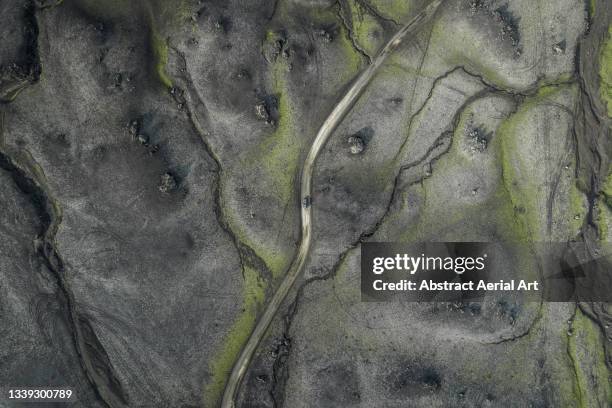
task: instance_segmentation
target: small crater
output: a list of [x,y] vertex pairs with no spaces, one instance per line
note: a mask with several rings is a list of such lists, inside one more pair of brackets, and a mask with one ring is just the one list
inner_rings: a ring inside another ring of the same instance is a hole
[[128,131],[132,138],[143,146],[149,148],[147,147],[151,147],[150,151],[150,153],[155,153],[159,148],[157,145],[151,146],[150,142],[150,138],[143,129],[142,118],[132,119],[128,125]]
[[133,79],[133,74],[126,72],[106,72],[103,77],[105,87],[111,91],[119,91],[117,92],[125,91],[132,92],[135,88],[131,83]]
[[232,24],[231,20],[228,17],[224,16],[220,16],[215,23],[215,28],[220,31],[221,31],[225,34],[226,34],[231,30]]
[[338,30],[337,26],[326,26],[315,30],[315,35],[323,40],[324,42],[329,43],[333,42],[333,41],[337,35],[338,31]]
[[520,18],[515,17],[513,13],[509,9],[509,5],[507,4],[500,7],[493,11],[493,15],[496,21],[500,23],[502,27],[501,31],[501,35],[502,39],[508,39],[514,47],[518,47],[520,42],[520,38],[519,25]]
[[279,103],[278,98],[274,95],[265,95],[256,103],[254,108],[256,117],[261,120],[269,124],[274,125],[278,122],[280,116],[278,109]]
[[469,125],[466,130],[468,149],[474,153],[482,153],[487,149],[489,141],[491,140],[493,133],[491,132],[487,132],[482,125],[474,127],[474,126]]
[[472,316],[477,316],[481,314],[482,307],[480,303],[476,302],[456,302],[454,303],[448,303],[447,307],[449,311],[458,311],[462,313],[468,313]]
[[195,20],[199,20],[200,18],[207,17],[210,15],[206,6],[202,6],[194,15]]
[[553,51],[556,55],[560,55],[565,53],[567,47],[567,43],[566,40],[562,40],[562,41],[553,45]]
[[270,353],[273,358],[275,358],[279,356],[280,355],[285,355],[290,351],[291,347],[291,341],[288,337],[284,336],[282,338],[276,339],[274,346]]
[[271,31],[267,32],[266,36],[263,43],[262,49],[264,57],[269,63],[275,62],[277,58],[282,54],[285,49],[287,45],[287,33],[283,30],[278,31]]
[[176,180],[174,176],[170,173],[165,173],[160,177],[160,181],[158,186],[158,190],[162,193],[169,193],[175,190],[177,190],[176,189],[178,185]]
[[110,37],[112,33],[110,28],[110,26],[101,21],[99,21],[91,25],[91,27],[97,38],[97,40],[99,44],[103,44],[107,42]]
[[180,88],[176,87],[172,87],[168,89],[170,94],[173,97],[176,103],[179,110],[181,110],[185,107],[186,103],[186,99],[184,95],[184,90]]
[[521,40],[519,28],[519,24],[520,18],[516,17],[509,9],[509,4],[502,5],[493,10],[489,0],[471,0],[469,3],[469,13],[473,16],[479,15],[490,16],[501,26],[500,35],[501,39],[509,41],[515,49],[515,56],[517,57],[522,54],[522,50],[519,46]]
[[364,127],[355,133],[351,135],[347,138],[347,142],[349,150],[352,155],[357,155],[363,153],[369,143],[374,135],[374,130],[369,127]]
[[249,80],[251,79],[251,75],[247,68],[243,68],[241,69],[239,69],[237,73],[235,75],[236,79],[241,80]]
[[142,118],[137,118],[130,121],[127,127],[128,127],[128,132],[134,137],[135,137],[139,134],[142,127]]
[[365,148],[365,145],[361,137],[357,136],[350,136],[347,140],[351,154],[356,155],[362,153]]
[[70,141],[65,133],[59,133],[59,134],[52,136],[52,139],[58,147],[69,148],[71,145]]
[[520,313],[520,307],[517,303],[511,304],[507,300],[503,299],[497,302],[500,316],[508,319],[511,324],[514,324],[518,317]]
[[400,106],[403,102],[403,98],[399,97],[395,97],[387,99],[387,101],[390,105],[395,107]]
[[525,214],[526,212],[526,210],[524,206],[517,205],[519,206],[514,206],[514,210],[516,214]]
[[149,145],[149,137],[146,135],[139,133],[136,138],[138,142],[142,144],[143,146],[148,147]]
[[116,88],[121,88],[123,81],[123,74],[121,73],[117,73],[113,74],[113,86]]
[[421,379],[422,383],[427,387],[432,389],[433,390],[438,390],[441,386],[441,378],[439,374],[434,370],[433,369],[429,369],[427,370],[426,370]]
[[486,9],[485,1],[483,0],[471,0],[469,5],[470,9],[470,13],[473,15],[480,11],[484,9]]
[[99,162],[103,161],[107,158],[108,152],[108,150],[106,146],[100,145],[93,149],[92,155],[94,160]]
[[393,394],[408,395],[421,395],[436,392],[440,390],[442,386],[442,378],[439,372],[432,367],[416,365],[412,363],[408,363],[408,368],[399,370],[389,375],[387,379],[390,389]]

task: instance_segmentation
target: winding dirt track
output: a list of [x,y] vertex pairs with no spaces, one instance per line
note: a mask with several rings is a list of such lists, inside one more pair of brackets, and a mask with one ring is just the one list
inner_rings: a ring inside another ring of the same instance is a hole
[[301,238],[300,245],[289,269],[283,280],[264,311],[235,363],[225,388],[221,405],[222,408],[234,408],[234,398],[256,350],[278,310],[300,274],[307,258],[311,244],[312,232],[312,208],[310,201],[312,186],[312,178],[316,160],[321,150],[333,132],[343,119],[370,81],[382,63],[402,42],[408,34],[413,33],[434,15],[439,6],[445,0],[434,0],[397,32],[378,53],[367,68],[361,72],[353,84],[331,112],[319,130],[303,165],[301,177],[301,196],[302,200],[301,211]]

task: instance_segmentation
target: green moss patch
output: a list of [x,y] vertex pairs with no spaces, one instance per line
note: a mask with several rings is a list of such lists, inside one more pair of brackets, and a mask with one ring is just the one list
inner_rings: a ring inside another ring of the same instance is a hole
[[375,54],[383,40],[383,32],[382,28],[375,17],[370,14],[356,1],[348,1],[350,11],[352,28],[352,34],[355,41],[364,51],[370,55]]
[[165,87],[170,88],[172,87],[172,82],[166,71],[166,66],[168,62],[168,45],[166,41],[162,39],[160,35],[152,30],[151,37],[150,36],[151,46],[155,62],[155,70],[157,77]]
[[[304,134],[309,129],[314,129],[310,125],[299,123],[296,119],[304,115],[303,108],[297,102],[298,97],[294,97],[294,90],[289,59],[280,56],[271,62],[268,79],[268,92],[277,99],[278,120],[273,131],[262,139],[252,150],[244,153],[242,166],[247,169],[251,168],[261,174],[261,184],[274,196],[269,205],[287,207],[288,212],[293,210],[298,205],[299,175],[302,160],[311,146],[307,143],[315,134]],[[280,252],[274,242],[256,237],[245,229],[239,216],[229,206],[224,205],[225,213],[229,224],[239,240],[253,249],[258,256],[264,260],[274,278],[281,277],[288,266],[293,254]],[[354,77],[362,67],[362,58],[354,49],[348,39],[346,31],[343,29],[332,43],[342,51],[338,53],[338,65],[342,70],[334,79],[334,83],[328,84],[328,88],[339,89]],[[324,26],[336,21],[336,17],[331,10],[319,11],[310,11],[313,24]],[[265,32],[264,43],[277,41],[277,35],[272,29]],[[290,20],[290,14],[287,9],[288,5],[279,5],[278,15]],[[287,217],[286,222],[293,222],[293,217]]]
[[[531,182],[533,177],[529,172],[532,167],[531,163],[526,163],[520,150],[520,136],[524,133],[523,127],[529,120],[532,110],[567,87],[561,86],[546,86],[539,89],[535,95],[527,98],[519,108],[517,112],[505,121],[497,131],[501,140],[501,156],[503,179],[504,186],[510,198],[516,218],[534,241],[539,241],[543,239],[540,227],[545,224],[544,215],[541,210],[539,198],[542,199],[541,184]],[[568,198],[573,211],[582,216],[585,209],[581,209],[580,192],[576,190],[571,192]],[[573,218],[575,214],[567,215]]]
[[211,408],[217,406],[221,398],[224,388],[233,366],[243,346],[248,339],[255,325],[258,312],[265,300],[265,285],[261,280],[257,271],[246,266],[243,272],[244,276],[243,301],[242,309],[233,325],[224,339],[222,347],[210,364],[210,370],[212,378],[205,389],[205,406]]
[[393,20],[400,23],[404,22],[403,23],[407,22],[407,17],[412,13],[413,5],[413,1],[407,0],[370,0],[370,4],[385,18]]
[[575,373],[574,399],[578,407],[600,406],[604,404],[612,405],[612,384],[609,379],[609,372],[606,365],[603,338],[599,328],[578,308],[571,325],[572,329],[567,338],[568,353]]
[[607,107],[607,113],[609,117],[612,117],[612,25],[610,25],[608,29],[608,35],[602,46],[600,57],[600,95]]

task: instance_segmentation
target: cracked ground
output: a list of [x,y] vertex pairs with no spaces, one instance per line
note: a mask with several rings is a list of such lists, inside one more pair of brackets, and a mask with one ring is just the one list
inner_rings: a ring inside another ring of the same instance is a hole
[[[300,172],[318,129],[359,74],[372,62],[387,41],[429,3],[425,0],[0,0],[0,388],[71,387],[78,407],[219,407],[229,372],[263,311],[285,276],[300,242]],[[612,402],[612,312],[607,302],[541,303],[492,297],[477,305],[436,303],[361,303],[358,252],[363,242],[501,241],[581,243],[595,253],[612,241],[612,8],[609,0],[445,0],[432,18],[394,50],[328,140],[314,167],[312,205],[314,216],[311,249],[303,273],[278,312],[251,362],[236,398],[236,407],[609,407]],[[1,395],[0,407],[23,406]]]

